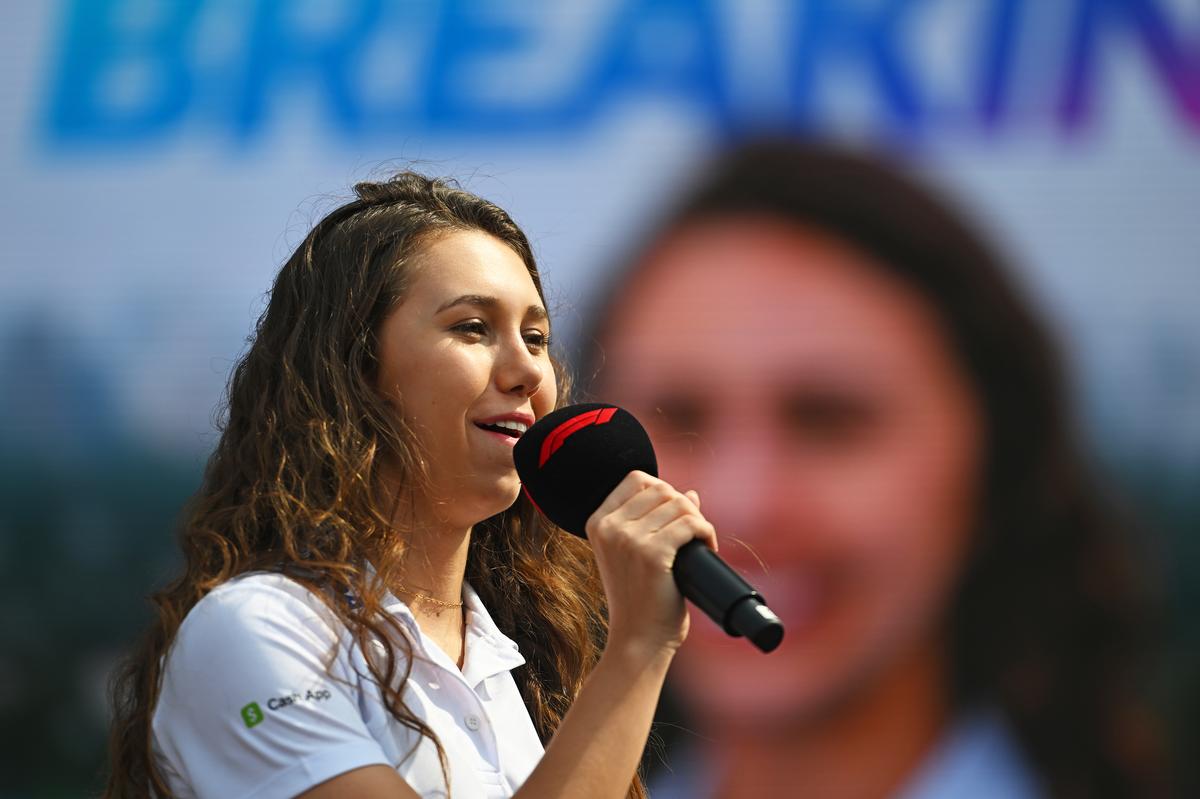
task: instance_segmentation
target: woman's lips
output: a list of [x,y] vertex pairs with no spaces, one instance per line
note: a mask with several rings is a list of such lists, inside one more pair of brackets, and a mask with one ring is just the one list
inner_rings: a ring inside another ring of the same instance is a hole
[[519,437],[515,433],[507,434],[484,428],[476,424],[476,428],[481,432],[493,440],[510,447],[514,446]]
[[[758,569],[739,571],[763,597],[767,605],[782,621],[786,630],[785,637],[801,635],[816,623],[828,598],[828,588],[821,579],[808,571],[775,569],[765,573]],[[712,634],[724,637],[725,633],[713,625]]]
[[472,420],[475,427],[511,448],[520,437],[532,426],[534,419],[532,415],[519,412],[510,412],[494,416]]

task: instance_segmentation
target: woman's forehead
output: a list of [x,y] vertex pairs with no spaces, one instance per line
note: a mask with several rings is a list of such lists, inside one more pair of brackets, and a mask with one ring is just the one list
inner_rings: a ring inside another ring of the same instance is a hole
[[434,304],[440,307],[447,299],[467,295],[493,298],[502,304],[512,304],[523,308],[534,303],[541,304],[537,289],[526,265],[517,253],[504,242],[486,233],[475,231],[455,231],[438,236],[424,246],[412,259],[413,271],[407,295],[422,304]]
[[934,314],[921,296],[860,251],[831,236],[777,224],[735,220],[696,225],[678,232],[650,252],[637,274],[617,300],[603,332],[609,367],[614,372],[633,370],[651,375],[662,369],[759,374],[765,379],[776,371],[811,367],[827,371],[827,364],[850,363],[863,369],[892,370],[905,363],[941,353],[946,345]]
[[683,325],[691,330],[724,329],[732,318],[753,329],[786,325],[793,330],[812,332],[848,319],[866,325],[872,317],[894,315],[924,305],[915,291],[890,274],[890,270],[856,248],[831,235],[770,223],[731,220],[692,226],[674,234],[650,251],[629,283],[618,297],[609,321],[668,327]]

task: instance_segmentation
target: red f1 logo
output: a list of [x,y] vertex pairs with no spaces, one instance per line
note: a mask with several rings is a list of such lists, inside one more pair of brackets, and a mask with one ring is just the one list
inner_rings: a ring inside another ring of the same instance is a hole
[[603,424],[609,422],[618,409],[617,407],[608,407],[584,412],[565,421],[555,428],[544,440],[540,451],[539,468],[560,448],[569,436],[588,426]]

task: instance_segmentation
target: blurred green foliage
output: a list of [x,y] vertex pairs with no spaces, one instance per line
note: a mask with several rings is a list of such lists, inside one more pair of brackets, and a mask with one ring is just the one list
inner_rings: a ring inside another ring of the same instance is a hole
[[43,453],[4,451],[0,458],[0,664],[0,715],[6,767],[0,770],[0,797],[77,797],[100,792],[109,717],[105,691],[111,670],[150,618],[149,591],[166,580],[176,568],[175,521],[184,502],[198,485],[203,463],[172,460],[133,448],[106,452],[90,460],[58,460]]

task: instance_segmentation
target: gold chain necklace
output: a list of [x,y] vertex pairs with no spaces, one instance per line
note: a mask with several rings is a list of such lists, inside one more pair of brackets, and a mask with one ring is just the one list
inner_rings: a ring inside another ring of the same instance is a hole
[[402,593],[410,595],[417,599],[439,607],[448,608],[462,608],[464,604],[462,601],[456,603],[444,601],[411,589],[402,585],[397,585],[397,589]]

